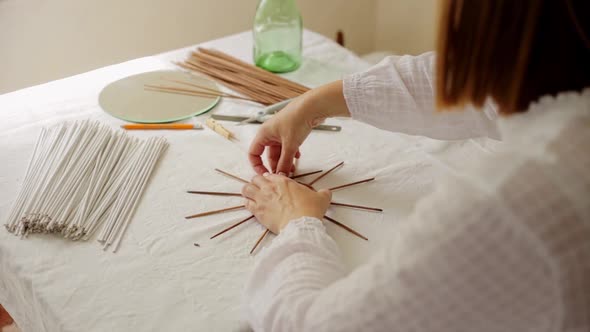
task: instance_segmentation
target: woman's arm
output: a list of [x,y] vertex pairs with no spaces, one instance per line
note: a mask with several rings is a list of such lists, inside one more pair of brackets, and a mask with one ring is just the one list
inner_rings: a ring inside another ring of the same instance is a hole
[[462,139],[483,136],[499,139],[499,135],[495,123],[496,112],[492,104],[488,103],[482,111],[475,110],[472,106],[460,110],[439,112],[435,108],[435,88],[434,68],[435,58],[434,53],[430,52],[418,56],[388,57],[375,66],[364,72],[354,74],[344,79],[343,84],[343,93],[349,110],[353,118],[386,130],[447,140]]
[[[284,109],[262,125],[250,147],[249,156],[252,167],[259,175],[269,171],[288,174],[292,170],[293,158],[299,155],[298,150],[315,125],[330,117],[351,117],[383,129],[409,134],[422,135],[438,139],[462,139],[483,136],[500,139],[495,122],[496,113],[492,104],[488,102],[483,110],[477,111],[470,107],[463,110],[441,112],[435,111],[434,84],[434,53],[427,53],[419,56],[404,56],[397,60],[390,57],[366,71],[309,91],[297,98]],[[268,147],[269,169],[264,166],[261,156]]]
[[425,331],[449,332],[472,331],[484,332],[501,331],[545,331],[558,321],[559,295],[551,265],[528,234],[518,232],[511,222],[497,217],[507,213],[499,206],[492,206],[489,199],[465,201],[468,196],[452,196],[456,193],[443,192],[435,199],[417,205],[417,214],[392,234],[392,246],[348,275],[337,245],[327,234],[321,221],[314,218],[302,218],[288,224],[271,245],[260,253],[245,291],[245,305],[249,322],[255,331]]
[[435,107],[434,84],[434,53],[430,52],[418,56],[388,57],[378,64],[364,72],[354,74],[347,77],[342,81],[337,81],[310,91],[302,96],[299,106],[310,124],[316,124],[329,117],[351,117],[385,130],[449,140],[469,138],[483,136],[498,139],[499,135],[495,124],[496,110],[490,101],[483,110],[476,110],[472,107],[451,111],[437,111]]

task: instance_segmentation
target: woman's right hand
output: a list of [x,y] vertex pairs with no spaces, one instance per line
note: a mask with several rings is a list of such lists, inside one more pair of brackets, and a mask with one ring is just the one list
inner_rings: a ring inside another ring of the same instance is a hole
[[[300,157],[299,148],[311,131],[313,127],[321,123],[325,118],[335,116],[350,116],[344,97],[342,89],[342,81],[337,81],[318,88],[311,90],[296,98],[283,109],[266,121],[260,128],[249,149],[249,160],[256,173],[261,175],[268,172],[283,174],[287,176],[294,171],[293,160]],[[263,164],[262,155],[267,147],[270,170]]]
[[[293,159],[300,157],[299,148],[311,131],[313,123],[309,122],[305,117],[304,103],[305,95],[302,95],[291,102],[282,110],[263,123],[251,144],[249,152],[249,159],[252,166],[257,174],[263,174],[268,172],[281,174],[287,176],[294,171],[293,163]],[[270,171],[265,167],[261,157],[266,148],[268,148],[268,162],[270,167]]]

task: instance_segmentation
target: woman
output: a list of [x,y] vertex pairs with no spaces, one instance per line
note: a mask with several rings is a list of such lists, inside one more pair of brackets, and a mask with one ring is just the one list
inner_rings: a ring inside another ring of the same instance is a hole
[[[590,10],[589,1],[511,0],[464,1],[443,1],[437,58],[430,54],[386,60],[367,71],[307,92],[262,126],[250,149],[250,161],[259,175],[243,188],[247,208],[278,237],[258,255],[254,270],[246,286],[246,305],[249,322],[256,331],[537,331],[590,331]],[[329,191],[314,191],[283,176],[292,170],[292,161],[313,126],[331,116],[349,116],[386,129],[444,139],[457,139],[480,135],[502,135],[503,149],[485,160],[465,161],[465,173],[448,176],[432,194],[419,201],[412,217],[392,237],[392,245],[350,274],[346,274],[338,248],[320,221],[332,199]],[[434,109],[467,108],[484,108],[480,111],[437,113]],[[267,149],[272,175],[262,163],[261,155]],[[496,108],[499,113],[498,132],[490,116]]]

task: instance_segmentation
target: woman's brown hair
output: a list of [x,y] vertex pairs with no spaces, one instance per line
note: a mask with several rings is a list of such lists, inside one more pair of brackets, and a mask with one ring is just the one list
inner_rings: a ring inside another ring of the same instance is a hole
[[580,90],[590,85],[590,42],[589,38],[590,0],[443,0],[437,51],[437,106],[442,109],[470,104],[481,107],[488,97],[492,98],[504,114],[526,111],[530,103],[547,94],[553,95],[563,91]]

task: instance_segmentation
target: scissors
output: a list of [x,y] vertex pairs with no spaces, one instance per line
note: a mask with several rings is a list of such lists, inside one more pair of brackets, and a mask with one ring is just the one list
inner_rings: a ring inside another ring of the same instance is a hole
[[274,104],[266,107],[261,110],[257,111],[254,115],[240,122],[238,125],[241,125],[249,123],[262,123],[269,119],[273,115],[285,107],[289,103],[292,101],[292,98]]
[[[229,121],[239,121],[238,125],[241,125],[249,123],[263,123],[275,114],[286,106],[293,99],[287,99],[280,102],[266,107],[258,111],[250,117],[238,116],[231,116],[212,114],[211,117],[216,120]],[[311,129],[337,132],[341,130],[341,126],[325,125],[318,125]]]

